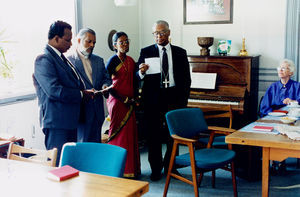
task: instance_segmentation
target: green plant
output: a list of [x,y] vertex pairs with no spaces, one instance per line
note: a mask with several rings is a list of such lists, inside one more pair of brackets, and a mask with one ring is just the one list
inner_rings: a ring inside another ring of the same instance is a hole
[[8,61],[6,56],[7,52],[4,48],[3,46],[7,43],[9,43],[4,36],[4,34],[5,30],[1,30],[3,31],[0,31],[0,77],[7,78],[12,78],[13,76],[12,72],[13,66],[9,61]]

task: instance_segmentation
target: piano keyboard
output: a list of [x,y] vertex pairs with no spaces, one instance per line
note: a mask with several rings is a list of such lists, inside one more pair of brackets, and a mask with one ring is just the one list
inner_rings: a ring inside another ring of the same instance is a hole
[[239,105],[239,102],[226,101],[214,100],[208,100],[192,99],[188,99],[188,102],[191,103],[201,103],[212,104],[216,104],[231,105]]

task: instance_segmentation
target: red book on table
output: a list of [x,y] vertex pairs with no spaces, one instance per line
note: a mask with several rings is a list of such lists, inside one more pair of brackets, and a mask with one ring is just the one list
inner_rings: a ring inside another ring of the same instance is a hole
[[49,178],[54,180],[61,181],[74,177],[79,175],[79,170],[76,169],[68,165],[65,165],[65,166],[49,171],[48,176]]
[[271,126],[259,126],[257,125],[253,127],[253,130],[258,131],[265,131],[270,132],[275,128]]

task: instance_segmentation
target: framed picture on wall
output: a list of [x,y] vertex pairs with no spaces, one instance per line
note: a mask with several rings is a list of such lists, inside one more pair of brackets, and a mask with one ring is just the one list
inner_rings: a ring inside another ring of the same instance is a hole
[[233,0],[184,0],[184,24],[218,24],[233,23]]

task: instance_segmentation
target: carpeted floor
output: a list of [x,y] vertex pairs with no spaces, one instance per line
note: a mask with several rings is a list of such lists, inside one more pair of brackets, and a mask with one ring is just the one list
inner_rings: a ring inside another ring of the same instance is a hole
[[[290,157],[287,161],[287,171],[280,174],[270,175],[269,197],[291,197],[300,196],[300,169],[296,168],[296,159]],[[223,196],[221,197],[233,196],[232,180],[230,172],[222,170],[218,170],[216,173],[216,187],[214,188],[211,187],[211,173],[209,172],[205,174],[199,189],[199,196],[207,197],[216,197]],[[141,158],[141,162],[142,174],[140,180],[148,181],[150,184],[149,188],[149,192],[144,195],[146,197],[159,197],[163,195],[164,188],[165,182],[165,176],[159,181],[153,183],[150,179],[151,170],[147,158],[148,156],[146,148],[140,149]],[[261,196],[261,181],[257,181],[251,182],[238,177],[237,176],[237,181],[238,197],[250,197]],[[190,185],[175,179],[171,179],[171,181],[168,192],[168,197],[190,197],[194,196],[193,187]],[[187,177],[191,177],[191,172],[190,168],[183,168],[178,170],[181,174]],[[182,152],[186,151],[183,147],[179,150]]]

